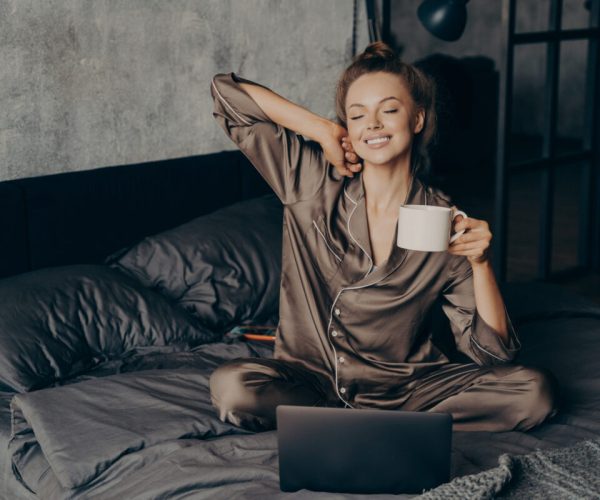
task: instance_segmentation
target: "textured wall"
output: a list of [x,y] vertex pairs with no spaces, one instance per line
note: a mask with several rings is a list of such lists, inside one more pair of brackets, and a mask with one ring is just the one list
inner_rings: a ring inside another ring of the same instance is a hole
[[0,180],[206,153],[233,148],[212,118],[209,88],[211,76],[217,72],[234,71],[270,86],[285,96],[325,115],[332,116],[334,82],[351,56],[353,1],[349,0],[174,0],[0,0]]
[[[285,96],[331,118],[335,78],[351,57],[353,0],[100,0],[0,0],[0,180],[206,153],[233,148],[212,120],[209,87],[210,77],[216,72],[234,71],[267,84]],[[398,45],[403,45],[405,60],[413,61],[436,51],[459,56],[484,54],[498,62],[501,55],[500,38],[501,0],[468,2],[469,20],[463,39],[454,43],[441,42],[429,35],[419,23],[415,12],[421,0],[405,0],[392,3],[392,31]],[[541,129],[542,77],[545,65],[543,49],[527,48],[516,58],[520,69],[515,106],[518,129],[532,132]],[[563,51],[560,92],[559,133],[579,135],[583,129],[583,96],[585,53],[571,41]],[[521,29],[543,29],[547,2],[520,2],[518,24]],[[584,22],[583,0],[565,1],[565,22],[568,27],[581,27]],[[358,0],[358,50],[367,43],[363,0]]]

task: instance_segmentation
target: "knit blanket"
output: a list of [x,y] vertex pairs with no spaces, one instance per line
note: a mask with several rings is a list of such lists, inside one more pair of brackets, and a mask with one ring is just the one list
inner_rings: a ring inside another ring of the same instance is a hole
[[506,454],[499,456],[499,466],[480,473],[456,478],[450,482],[433,489],[418,497],[421,500],[437,500],[460,499],[479,500],[496,498],[511,499],[545,500],[549,498],[555,499],[600,499],[600,440],[587,440],[568,448],[539,451],[527,455],[513,456]]

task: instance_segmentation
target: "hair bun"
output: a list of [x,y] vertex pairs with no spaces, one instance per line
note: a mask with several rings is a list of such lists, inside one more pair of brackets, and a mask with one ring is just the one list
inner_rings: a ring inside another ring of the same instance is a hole
[[360,56],[361,59],[380,59],[388,61],[396,58],[397,56],[395,52],[389,45],[382,41],[377,41],[368,45]]

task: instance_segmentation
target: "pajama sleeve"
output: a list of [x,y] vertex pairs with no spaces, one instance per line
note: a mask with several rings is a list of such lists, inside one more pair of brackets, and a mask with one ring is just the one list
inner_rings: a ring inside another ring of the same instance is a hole
[[230,74],[218,74],[212,79],[211,92],[214,103],[213,115],[225,132],[255,167],[284,204],[290,204],[310,198],[315,195],[324,183],[328,164],[319,145],[314,142],[305,140],[302,136],[271,121],[257,104],[238,83],[243,82],[257,85],[230,72]]
[[442,307],[449,320],[458,350],[466,355],[479,365],[497,365],[511,362],[520,348],[520,343],[506,310],[505,311],[509,334],[508,344],[504,343],[498,332],[486,323],[477,311],[475,301],[471,265],[465,257],[457,258],[443,293],[443,303]]

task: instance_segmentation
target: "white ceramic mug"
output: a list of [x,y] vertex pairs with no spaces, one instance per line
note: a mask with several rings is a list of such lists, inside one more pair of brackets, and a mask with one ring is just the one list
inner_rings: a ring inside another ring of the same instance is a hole
[[453,222],[457,215],[461,215],[466,218],[467,214],[462,211],[452,208],[424,205],[402,205],[399,210],[397,241],[398,246],[406,249],[431,252],[438,252],[447,250],[450,243],[456,240],[464,231],[451,235]]

